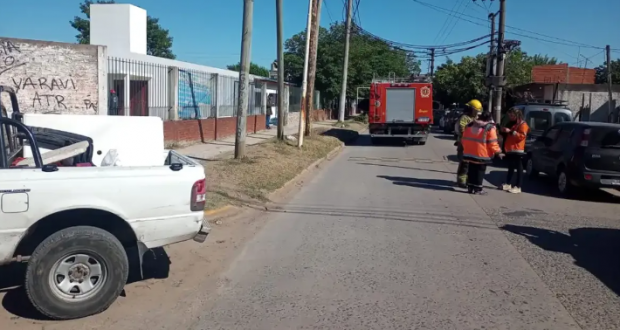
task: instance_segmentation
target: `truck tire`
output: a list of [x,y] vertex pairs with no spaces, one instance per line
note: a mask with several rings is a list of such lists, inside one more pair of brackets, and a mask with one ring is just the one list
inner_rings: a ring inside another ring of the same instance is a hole
[[28,262],[25,283],[25,289],[30,301],[39,312],[52,319],[61,320],[80,318],[99,313],[107,309],[117,298],[121,293],[127,281],[129,268],[127,255],[122,245],[117,238],[107,231],[95,227],[79,226],[65,229],[54,233],[38,245]]

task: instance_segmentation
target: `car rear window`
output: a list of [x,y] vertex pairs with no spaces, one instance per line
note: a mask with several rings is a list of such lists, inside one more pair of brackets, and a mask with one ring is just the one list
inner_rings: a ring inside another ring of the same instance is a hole
[[616,146],[620,147],[620,127],[593,127],[591,130],[591,136],[590,141],[593,145],[602,147],[607,146]]
[[528,113],[526,119],[527,123],[531,130],[545,130],[549,128],[551,124],[552,117],[550,112],[538,111],[533,111]]

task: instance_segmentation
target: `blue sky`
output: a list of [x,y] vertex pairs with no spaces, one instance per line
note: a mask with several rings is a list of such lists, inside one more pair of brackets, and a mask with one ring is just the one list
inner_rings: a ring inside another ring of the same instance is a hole
[[[573,65],[584,65],[584,56],[589,59],[588,68],[604,63],[604,51],[587,46],[603,47],[608,43],[615,49],[620,49],[620,0],[611,0],[507,0],[507,31],[524,35],[507,34],[508,39],[522,40],[522,48],[530,54],[543,53]],[[494,12],[498,9],[499,1],[445,0],[360,0],[359,11],[361,26],[374,34],[390,40],[417,45],[429,45],[448,44],[473,39],[489,33],[486,21],[489,6]],[[160,18],[160,23],[169,30],[174,38],[173,51],[180,60],[218,67],[224,67],[239,61],[243,0],[134,0],[127,2],[146,9],[149,15]],[[66,42],[74,42],[76,33],[68,22],[79,13],[79,0],[31,0],[3,2],[0,23],[0,36]],[[267,67],[276,57],[275,0],[255,0],[252,60]],[[284,33],[285,39],[305,29],[308,0],[284,0]],[[324,0],[320,24],[324,26],[343,19],[344,0]],[[424,5],[420,1],[441,7],[464,19],[459,19]],[[472,55],[489,49],[480,48],[451,56],[457,60],[463,55]],[[620,51],[616,50],[611,54],[614,59],[620,57]],[[437,58],[438,65],[446,58]],[[424,62],[423,71],[428,68]]]

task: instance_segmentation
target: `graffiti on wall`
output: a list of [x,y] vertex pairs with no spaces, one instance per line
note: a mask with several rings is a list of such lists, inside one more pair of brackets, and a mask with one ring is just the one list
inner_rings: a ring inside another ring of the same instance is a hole
[[[0,39],[0,84],[15,89],[21,112],[94,114],[98,113],[97,68],[97,56],[96,49],[73,49],[71,44],[57,44],[34,41],[27,41],[12,39]],[[8,106],[10,102],[6,96],[2,96],[2,103]]]
[[211,107],[212,95],[210,86],[211,82],[211,77],[208,75],[200,74],[196,74],[189,72],[180,70],[179,74],[178,95],[179,119],[191,119],[199,117],[207,117]]

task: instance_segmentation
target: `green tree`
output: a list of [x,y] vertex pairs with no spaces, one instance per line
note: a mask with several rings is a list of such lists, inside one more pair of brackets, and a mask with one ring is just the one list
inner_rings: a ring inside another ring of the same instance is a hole
[[[420,71],[420,62],[405,52],[394,48],[382,41],[356,33],[352,33],[350,41],[350,48],[347,97],[355,97],[357,86],[369,86],[374,75],[387,77],[392,71],[397,76],[407,76]],[[345,28],[343,23],[335,23],[328,29],[320,27],[317,54],[317,67],[315,89],[321,91],[323,97],[330,99],[339,96],[342,82],[342,72]],[[304,63],[305,41],[305,30],[293,36],[285,42],[285,51],[284,58],[286,75],[295,83],[301,83]]]
[[[434,87],[434,98],[445,105],[455,103],[464,103],[473,98],[482,99],[486,99],[488,92],[485,81],[486,63],[487,54],[480,54],[472,57],[470,56],[463,57],[459,63],[450,60],[439,66],[435,72],[435,76],[433,81]],[[508,88],[529,83],[531,80],[531,71],[534,66],[539,65],[546,65],[557,64],[557,59],[543,55],[535,55],[531,56],[519,48],[517,48],[508,54],[505,65],[505,70]]]
[[[251,62],[250,67],[250,74],[258,76],[266,77],[270,77],[270,72],[267,68]],[[226,66],[229,71],[230,70],[239,72],[240,70],[240,63],[235,64]]]
[[[171,47],[172,49],[173,38],[169,35],[169,31],[161,27],[159,23],[159,19],[148,16],[147,19],[147,54],[154,56],[173,59],[177,58],[172,52]],[[90,5],[94,3],[101,4],[111,4],[116,2],[113,0],[97,0],[96,2],[91,0],[86,0],[79,5],[81,13],[85,15],[86,19],[75,15],[74,20],[70,21],[71,26],[77,30],[76,40],[81,44],[90,44]]]
[[[606,63],[601,65],[596,68],[596,72],[595,79],[596,84],[607,84],[607,74]],[[620,82],[620,59],[616,59],[611,61],[612,83],[616,84]]]

